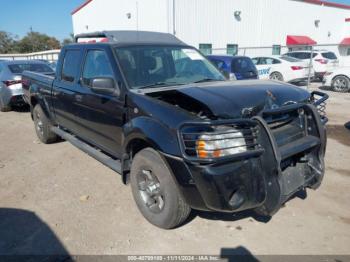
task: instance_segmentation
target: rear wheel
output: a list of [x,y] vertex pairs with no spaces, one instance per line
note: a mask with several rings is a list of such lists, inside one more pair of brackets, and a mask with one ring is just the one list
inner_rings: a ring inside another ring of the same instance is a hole
[[44,113],[40,105],[36,105],[33,110],[33,117],[35,126],[35,130],[38,137],[42,143],[47,144],[56,142],[58,139],[57,135],[50,130],[52,126],[50,122]]
[[134,158],[132,164],[130,176],[130,181],[134,199],[142,215],[152,224],[165,229],[170,229],[178,226],[186,220],[190,213],[191,209],[182,196],[172,176],[171,172],[162,158],[159,153],[151,148],[146,148],[137,153]]
[[271,72],[270,79],[271,80],[285,81],[284,80],[284,79],[281,73],[277,72],[273,72],[272,74]]
[[9,105],[4,106],[0,105],[0,111],[3,112],[8,112],[12,110],[12,107]]
[[7,112],[12,110],[12,109],[11,105],[7,104],[9,105],[4,105],[1,99],[1,96],[0,98],[0,111],[3,112]]
[[338,76],[334,78],[332,82],[332,87],[334,91],[339,92],[348,92],[350,89],[350,79],[345,76]]

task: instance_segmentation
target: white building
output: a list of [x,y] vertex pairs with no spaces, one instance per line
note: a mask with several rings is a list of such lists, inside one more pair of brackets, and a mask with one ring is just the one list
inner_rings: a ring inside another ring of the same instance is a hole
[[318,48],[333,50],[345,60],[346,56],[350,56],[350,6],[337,4],[318,0],[87,0],[84,4],[72,12],[74,34],[106,30],[136,30],[153,31],[173,33],[183,41],[196,47],[205,52],[227,53],[243,53],[248,55],[284,52],[289,48],[305,48],[304,46],[316,43],[324,46]]

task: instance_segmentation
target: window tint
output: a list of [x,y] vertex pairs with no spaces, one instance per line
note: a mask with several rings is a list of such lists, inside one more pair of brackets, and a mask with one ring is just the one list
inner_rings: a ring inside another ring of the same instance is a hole
[[102,77],[114,78],[114,75],[107,55],[105,51],[99,50],[90,50],[87,54],[83,71],[83,83],[86,85],[90,86],[91,84],[92,79],[97,78],[104,78]]
[[326,58],[327,59],[337,59],[337,56],[332,52],[328,52],[324,53],[321,53],[322,57]]
[[25,64],[14,64],[8,65],[8,66],[10,70],[13,74],[22,74],[24,70],[25,71],[29,71],[41,73],[52,73],[54,72],[51,67],[50,67],[46,64],[36,63],[29,64],[31,63],[27,63]]
[[[299,52],[295,53],[291,53],[293,54],[293,57],[300,59],[310,59],[311,55],[311,52]],[[313,58],[317,56],[317,53],[313,53]]]
[[256,66],[258,63],[259,58],[253,58],[252,61]]
[[247,57],[240,57],[242,58],[237,58],[233,59],[232,64],[232,71],[235,72],[241,73],[254,71],[255,73],[256,69],[256,68],[251,59]]
[[130,87],[135,89],[142,88],[152,85],[161,85],[161,86],[186,84],[205,79],[224,80],[224,78],[220,72],[216,69],[214,65],[194,49],[168,46],[137,46],[133,47],[116,48],[119,63]]
[[300,62],[300,59],[295,58],[293,57],[285,56],[281,56],[280,59],[290,62]]
[[223,61],[222,60],[209,58],[210,61],[211,59],[211,63],[212,61],[214,65],[219,69],[223,69],[225,66],[225,62]]
[[78,50],[67,50],[65,54],[62,71],[61,78],[62,80],[70,82],[74,82],[76,77],[79,70],[80,60],[80,51]]

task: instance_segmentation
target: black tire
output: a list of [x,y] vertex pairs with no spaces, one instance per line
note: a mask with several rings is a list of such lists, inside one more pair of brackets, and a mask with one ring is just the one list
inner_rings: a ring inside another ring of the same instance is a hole
[[52,125],[44,113],[40,105],[36,105],[33,110],[33,116],[35,128],[36,133],[40,141],[45,144],[49,144],[58,141],[58,136],[54,133],[51,130]]
[[12,110],[12,107],[9,105],[5,106],[1,106],[0,104],[0,111],[3,112],[8,112]]
[[337,76],[332,80],[332,89],[337,92],[349,92],[350,88],[350,79],[348,77],[341,75]]
[[270,77],[269,75],[270,80],[273,80],[284,81],[283,75],[281,73],[277,72],[274,72],[270,74]]
[[172,176],[171,172],[162,158],[159,153],[151,148],[146,148],[137,153],[133,160],[130,175],[130,183],[134,199],[141,213],[151,224],[164,229],[172,229],[182,224],[188,217],[191,211],[191,209],[182,196]]

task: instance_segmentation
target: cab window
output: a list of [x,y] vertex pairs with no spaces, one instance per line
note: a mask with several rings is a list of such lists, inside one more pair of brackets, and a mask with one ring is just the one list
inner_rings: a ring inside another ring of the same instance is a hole
[[112,69],[107,55],[105,51],[101,50],[91,50],[87,52],[87,53],[84,66],[82,78],[82,81],[84,85],[91,86],[92,79],[99,78],[114,78],[113,70]]
[[80,68],[80,51],[78,50],[66,50],[65,55],[63,63],[61,75],[61,79],[68,82],[74,82]]

